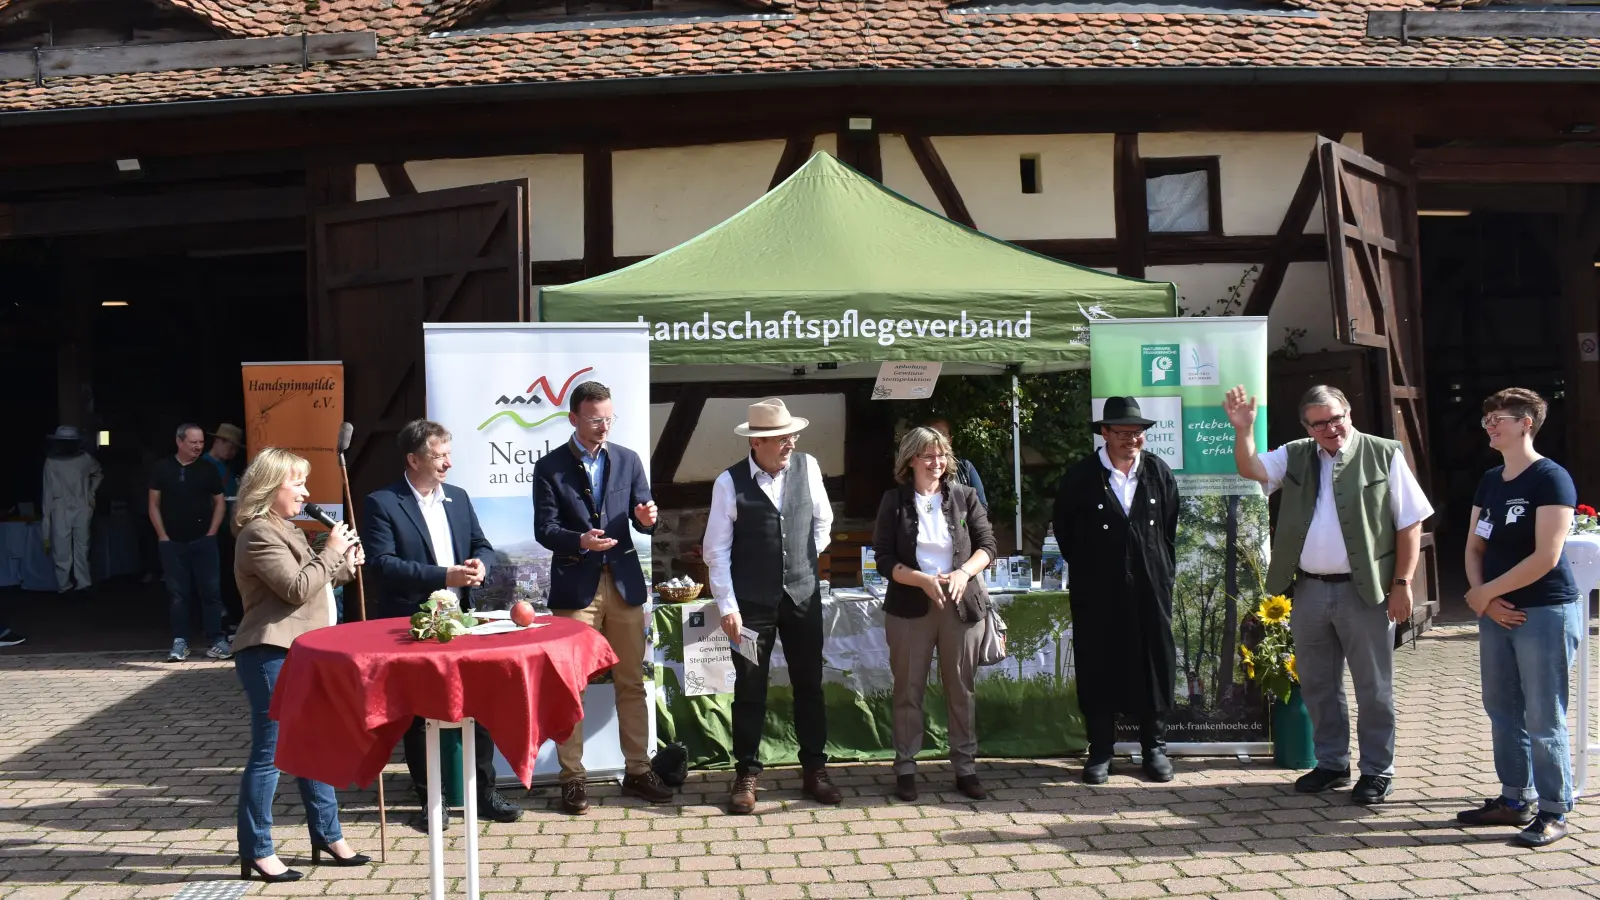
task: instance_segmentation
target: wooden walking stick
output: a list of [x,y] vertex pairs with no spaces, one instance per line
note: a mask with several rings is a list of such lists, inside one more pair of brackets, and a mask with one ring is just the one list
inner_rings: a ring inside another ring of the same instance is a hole
[[[347,520],[353,508],[353,497],[349,483],[345,454],[350,444],[353,434],[353,426],[347,422],[343,422],[340,427],[337,448],[343,488],[345,516]],[[381,769],[377,779],[377,797],[380,826],[380,861],[386,862],[387,841],[386,812],[383,771]],[[361,567],[356,567],[356,576],[358,611],[360,619],[364,621],[367,619],[364,595],[364,581]]]

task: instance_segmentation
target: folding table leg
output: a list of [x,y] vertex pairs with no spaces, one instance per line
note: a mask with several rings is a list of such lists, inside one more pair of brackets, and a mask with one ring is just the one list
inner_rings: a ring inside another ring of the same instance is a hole
[[475,762],[475,719],[465,717],[460,724],[462,731],[462,756],[463,794],[465,829],[466,877],[466,890],[469,900],[479,900],[478,822],[477,817],[477,774]]
[[429,719],[425,723],[427,788],[427,817],[431,900],[444,900],[444,862],[442,796],[440,746],[440,722]]

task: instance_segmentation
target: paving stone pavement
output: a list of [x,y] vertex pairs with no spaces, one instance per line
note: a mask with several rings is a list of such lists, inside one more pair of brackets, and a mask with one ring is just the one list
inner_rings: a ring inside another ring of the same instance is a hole
[[[563,817],[550,790],[510,795],[529,810],[520,824],[482,827],[482,896],[496,900],[634,900],[766,900],[917,896],[982,900],[1110,900],[1157,897],[1323,900],[1429,897],[1600,897],[1600,829],[1589,830],[1585,806],[1574,815],[1574,836],[1541,852],[1509,845],[1510,829],[1466,831],[1453,827],[1453,813],[1494,792],[1487,722],[1480,706],[1475,629],[1453,626],[1431,633],[1399,654],[1396,678],[1400,721],[1397,794],[1382,808],[1354,807],[1345,795],[1297,796],[1289,785],[1297,773],[1274,769],[1269,760],[1179,759],[1177,781],[1159,786],[1122,773],[1098,789],[1079,784],[1076,760],[992,761],[981,764],[991,799],[973,803],[955,793],[947,765],[924,764],[921,803],[891,801],[892,772],[885,763],[834,768],[847,802],[831,809],[800,798],[797,773],[772,772],[755,817],[725,816],[727,773],[694,773],[675,804],[650,808],[607,787],[590,790],[595,806],[585,818]],[[172,897],[187,883],[236,877],[234,822],[238,774],[248,742],[244,704],[230,665],[199,660],[173,666],[145,655],[0,656],[0,899]],[[249,895],[421,898],[427,895],[426,837],[407,827],[411,805],[391,809],[387,862],[360,869],[312,868],[297,794],[286,779],[276,814],[280,854],[309,873],[299,884],[250,887]],[[344,831],[354,847],[376,854],[379,841],[374,793],[342,792]],[[386,783],[391,801],[406,797],[403,766],[393,765]],[[459,876],[460,825],[449,834]]]

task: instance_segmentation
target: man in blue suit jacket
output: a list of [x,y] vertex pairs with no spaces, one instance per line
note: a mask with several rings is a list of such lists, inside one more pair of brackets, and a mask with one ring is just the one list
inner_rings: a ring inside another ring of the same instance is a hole
[[[375,611],[379,617],[411,617],[435,590],[448,589],[457,594],[462,609],[470,609],[471,589],[484,583],[489,567],[482,557],[493,550],[483,533],[466,490],[444,483],[451,465],[451,434],[437,423],[420,418],[405,425],[399,435],[400,450],[405,454],[406,472],[400,480],[367,496],[364,508],[363,539],[376,596]],[[476,729],[477,783],[480,815],[498,822],[516,822],[522,812],[494,790],[493,743],[481,724]],[[426,769],[424,719],[416,718],[404,737],[405,757],[420,802],[426,798]]]
[[[575,430],[571,440],[541,457],[535,465],[535,538],[553,553],[549,605],[553,614],[584,622],[602,633],[621,661],[612,669],[621,746],[627,765],[622,790],[653,803],[670,801],[672,792],[651,769],[648,742],[650,714],[643,679],[648,589],[629,524],[647,534],[653,532],[658,515],[637,453],[607,441],[614,417],[611,391],[603,384],[592,381],[577,385],[570,396],[569,419]],[[587,812],[582,728],[558,748],[563,810],[574,815]]]

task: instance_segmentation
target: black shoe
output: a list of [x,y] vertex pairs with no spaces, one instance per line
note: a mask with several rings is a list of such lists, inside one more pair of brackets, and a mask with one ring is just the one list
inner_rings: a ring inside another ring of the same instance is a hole
[[1319,793],[1332,789],[1347,787],[1350,783],[1350,772],[1348,768],[1341,770],[1334,770],[1318,767],[1297,779],[1295,783],[1295,791],[1302,793]]
[[975,800],[987,800],[987,794],[979,778],[976,774],[962,776],[958,776],[956,780],[956,789],[965,797]]
[[[419,793],[418,798],[419,810],[416,818],[412,824],[414,829],[425,834],[428,832],[427,802],[425,794]],[[451,810],[447,802],[441,802],[441,830],[449,830],[451,823]]]
[[1568,835],[1568,827],[1563,814],[1540,811],[1526,828],[1517,834],[1513,839],[1518,844],[1529,847],[1544,847]]
[[919,797],[914,773],[896,776],[895,795],[904,802],[915,802]]
[[8,628],[0,627],[0,647],[6,647],[15,646],[25,642],[26,637]]
[[353,867],[366,865],[370,863],[371,859],[367,854],[354,854],[348,857],[341,857],[334,853],[328,845],[312,843],[311,861],[312,865],[322,865],[321,856],[326,853],[330,858],[330,865],[338,867]]
[[241,859],[241,872],[240,879],[245,880],[251,880],[254,875],[259,875],[262,881],[268,884],[283,883],[297,881],[303,878],[303,873],[292,869],[287,869],[283,872],[275,875],[270,875],[261,870],[254,861]]
[[563,811],[570,815],[582,815],[587,813],[589,806],[586,795],[586,783],[580,779],[561,783],[561,806]]
[[1457,814],[1456,819],[1458,823],[1468,826],[1509,825],[1521,827],[1527,825],[1535,819],[1535,810],[1533,804],[1525,802],[1519,807],[1513,806],[1505,797],[1496,797],[1485,802],[1481,808],[1463,811]]
[[1082,777],[1085,784],[1097,785],[1106,783],[1110,775],[1112,759],[1108,756],[1102,759],[1091,758],[1084,768]]
[[673,798],[673,792],[654,770],[647,769],[644,773],[626,775],[621,784],[621,792],[638,797],[648,803],[659,804],[670,802]]
[[481,818],[500,823],[513,823],[519,821],[522,816],[522,809],[508,801],[496,791],[491,791],[486,799],[480,801],[478,813]]
[[1392,778],[1385,776],[1362,774],[1352,791],[1352,802],[1363,805],[1371,805],[1385,802],[1393,792]]
[[1152,748],[1144,750],[1142,768],[1152,781],[1163,783],[1172,781],[1174,777],[1174,770],[1164,748]]

